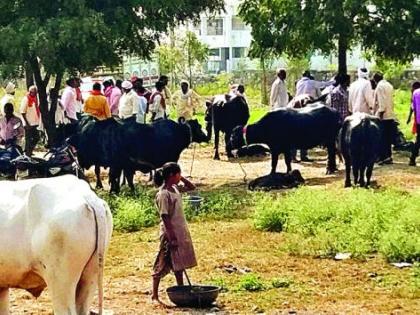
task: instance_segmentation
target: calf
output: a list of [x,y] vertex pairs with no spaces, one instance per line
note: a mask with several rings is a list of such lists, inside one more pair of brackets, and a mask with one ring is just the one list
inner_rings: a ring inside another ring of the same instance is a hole
[[220,160],[219,149],[219,133],[223,132],[225,135],[226,152],[228,157],[234,157],[232,153],[232,148],[229,147],[229,140],[234,127],[247,124],[249,117],[250,117],[248,105],[244,97],[238,96],[232,97],[223,95],[215,96],[214,101],[206,103],[207,108],[205,118],[207,122],[207,128],[208,140],[210,140],[212,135],[212,129],[214,129],[215,137],[215,150],[214,159]]
[[309,149],[322,144],[328,148],[328,159],[327,174],[332,173],[336,171],[335,153],[335,141],[340,127],[339,120],[339,114],[335,110],[320,103],[316,103],[300,109],[281,108],[268,113],[256,123],[246,127],[240,126],[236,127],[233,131],[229,144],[231,148],[236,149],[248,144],[259,143],[266,144],[270,149],[272,161],[271,175],[276,172],[279,154],[284,153],[288,173],[292,170],[291,165],[291,149]]
[[8,288],[21,288],[38,297],[47,286],[52,300],[54,314],[87,315],[97,287],[98,288],[99,306],[99,314],[102,314],[103,290],[102,283],[105,252],[109,244],[112,231],[112,217],[108,205],[93,193],[88,184],[71,175],[61,177],[27,180],[15,182],[0,182],[0,190],[3,196],[0,200],[0,314],[9,314],[8,303]]
[[[374,164],[377,159],[380,152],[381,144],[381,135],[380,120],[373,116],[363,113],[355,113],[345,119],[343,126],[340,132],[339,141],[339,147],[345,162],[346,174],[345,187],[351,187],[350,171],[353,170],[354,181],[355,185],[360,184],[361,187],[369,187]],[[365,171],[366,173],[366,182],[365,179]]]

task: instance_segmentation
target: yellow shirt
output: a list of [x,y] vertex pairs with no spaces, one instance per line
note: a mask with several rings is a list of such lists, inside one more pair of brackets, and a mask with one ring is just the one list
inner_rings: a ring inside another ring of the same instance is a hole
[[173,95],[173,103],[177,111],[178,118],[183,116],[187,120],[191,120],[195,110],[199,105],[201,97],[194,91],[191,88],[185,95],[181,90],[177,90]]
[[101,95],[90,95],[85,102],[84,107],[84,112],[89,114],[95,117],[100,120],[104,120],[111,117],[111,114],[110,109],[105,96]]

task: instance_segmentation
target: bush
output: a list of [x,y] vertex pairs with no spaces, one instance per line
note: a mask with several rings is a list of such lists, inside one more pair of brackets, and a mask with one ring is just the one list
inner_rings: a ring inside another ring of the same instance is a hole
[[332,256],[339,252],[350,252],[357,257],[363,257],[368,254],[379,252],[390,261],[420,261],[420,213],[417,208],[420,203],[420,194],[408,195],[395,190],[372,191],[364,189],[342,190],[335,191],[314,189],[303,187],[282,197],[263,197],[256,195],[254,201],[256,210],[254,216],[254,225],[257,229],[277,232],[283,230],[287,232],[288,240],[287,248],[297,254],[305,254],[321,256]]
[[243,290],[253,292],[262,291],[266,289],[266,287],[264,283],[259,276],[258,276],[254,274],[246,274],[241,277],[238,283],[238,290]]
[[274,288],[286,288],[290,287],[293,282],[291,279],[285,278],[276,278],[271,280],[271,284],[273,287]]

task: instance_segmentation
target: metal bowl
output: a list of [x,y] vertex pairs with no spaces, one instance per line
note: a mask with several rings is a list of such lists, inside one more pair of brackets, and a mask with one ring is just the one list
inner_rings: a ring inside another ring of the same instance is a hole
[[176,286],[170,287],[166,290],[169,298],[175,305],[182,307],[190,307],[201,308],[210,307],[217,298],[220,291],[220,287],[215,286],[195,285],[189,286],[188,284],[183,286]]
[[201,204],[203,200],[203,197],[194,195],[190,195],[183,198],[185,202],[188,202],[191,206],[192,208],[197,210],[199,209]]

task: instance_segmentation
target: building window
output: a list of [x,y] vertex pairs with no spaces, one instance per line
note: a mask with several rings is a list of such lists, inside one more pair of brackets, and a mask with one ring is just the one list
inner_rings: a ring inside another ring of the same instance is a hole
[[246,54],[245,48],[243,47],[233,47],[233,58],[244,58]]
[[210,49],[209,52],[209,56],[220,57],[220,49],[218,48],[214,49]]
[[223,35],[223,19],[221,18],[217,18],[215,19],[209,19],[207,22],[207,35]]
[[242,20],[241,18],[237,16],[233,16],[232,19],[232,30],[244,30],[246,29],[246,25]]

